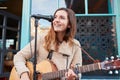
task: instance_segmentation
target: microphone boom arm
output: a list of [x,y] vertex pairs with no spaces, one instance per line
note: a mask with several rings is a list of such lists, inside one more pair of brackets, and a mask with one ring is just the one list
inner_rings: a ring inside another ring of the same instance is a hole
[[35,14],[37,15],[34,14],[30,17],[34,17],[36,19],[44,19],[49,21],[50,22],[54,21],[53,20],[53,16],[51,15],[47,15]]

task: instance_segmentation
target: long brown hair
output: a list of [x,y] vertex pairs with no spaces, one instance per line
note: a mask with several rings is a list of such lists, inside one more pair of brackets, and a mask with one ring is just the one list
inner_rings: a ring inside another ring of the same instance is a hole
[[[66,11],[68,15],[68,20],[69,20],[68,24],[70,25],[70,28],[67,28],[66,33],[63,39],[64,41],[69,42],[70,46],[74,45],[73,44],[73,39],[75,35],[76,31],[76,19],[74,11],[68,8],[60,8],[56,10],[54,14],[55,17],[56,12],[62,10]],[[56,34],[53,28],[53,24],[51,22],[52,27],[51,27],[49,32],[48,33],[45,37],[45,45],[44,46],[47,51],[50,51],[51,43],[55,44],[55,47],[54,45],[56,52],[58,50],[59,46],[58,39],[57,41]]]

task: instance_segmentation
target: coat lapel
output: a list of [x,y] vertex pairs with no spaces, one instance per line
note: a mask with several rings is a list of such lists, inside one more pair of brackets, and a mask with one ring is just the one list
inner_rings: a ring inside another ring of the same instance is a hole
[[[69,43],[66,43],[65,41],[60,44],[58,52],[61,54],[64,54],[70,56],[72,53],[72,47],[69,46]],[[51,44],[51,50],[54,50],[55,51],[54,45],[53,47]]]
[[60,46],[59,51],[60,53],[66,55],[70,56],[72,53],[72,47],[69,46],[69,43],[67,43],[64,41]]

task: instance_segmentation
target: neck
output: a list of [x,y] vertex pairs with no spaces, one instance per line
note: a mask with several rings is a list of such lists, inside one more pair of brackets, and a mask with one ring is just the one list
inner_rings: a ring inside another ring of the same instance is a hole
[[64,33],[57,33],[57,36],[56,34],[58,42],[62,43],[63,41]]

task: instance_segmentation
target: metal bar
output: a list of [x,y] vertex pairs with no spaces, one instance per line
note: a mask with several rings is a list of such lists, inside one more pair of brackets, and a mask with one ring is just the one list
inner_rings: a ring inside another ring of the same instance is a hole
[[13,19],[19,20],[20,18],[19,17],[14,15],[10,13],[8,13],[2,10],[0,10],[0,15],[6,16],[6,15],[10,18],[15,18]]
[[116,19],[116,30],[117,38],[117,42],[118,46],[117,44],[118,48],[118,55],[120,55],[120,0],[115,0],[115,5],[114,3],[115,7],[114,5],[115,9]]
[[112,8],[112,6],[111,8],[112,4],[110,0],[108,0],[108,11],[109,13],[113,13]]
[[114,14],[76,14],[76,16],[117,16]]
[[30,19],[31,15],[30,17],[31,11],[30,7],[31,9],[31,0],[23,0],[23,5],[22,18],[22,24],[21,33],[22,31],[21,36],[21,42],[20,46],[21,44],[20,48],[23,48],[27,43],[28,45],[28,43],[30,40],[29,35],[30,37],[30,21],[31,17]]
[[85,0],[85,14],[88,14],[88,0]]
[[2,50],[0,56],[0,63],[1,61],[0,66],[0,74],[4,73],[3,72],[4,59],[4,54],[6,50],[6,28],[7,18],[8,17],[4,16],[3,26],[2,33]]

